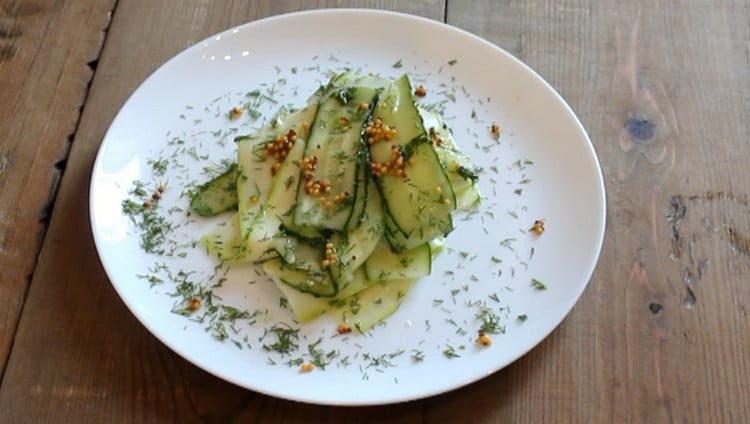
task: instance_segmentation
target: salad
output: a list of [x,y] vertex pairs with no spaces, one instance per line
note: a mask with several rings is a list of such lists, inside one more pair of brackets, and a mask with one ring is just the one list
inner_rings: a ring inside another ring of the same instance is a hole
[[[235,209],[236,213],[201,239],[206,251],[225,263],[259,262],[289,303],[289,307],[299,322],[307,322],[329,312],[340,321],[339,332],[366,331],[396,311],[414,283],[431,272],[433,258],[444,249],[444,236],[456,228],[455,213],[474,210],[481,201],[476,168],[460,150],[441,115],[419,106],[415,96],[423,95],[424,87],[414,89],[407,74],[394,80],[349,71],[335,75],[326,85],[320,87],[302,109],[281,108],[273,119],[255,133],[236,137],[237,161],[222,174],[195,189],[191,195],[191,209],[201,216],[211,216]],[[230,114],[241,114],[242,110],[233,110]]]

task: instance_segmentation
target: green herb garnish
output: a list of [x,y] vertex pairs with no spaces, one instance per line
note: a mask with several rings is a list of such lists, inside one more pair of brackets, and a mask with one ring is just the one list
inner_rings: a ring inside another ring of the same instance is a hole
[[132,199],[124,199],[121,205],[123,213],[130,218],[140,232],[140,246],[148,253],[161,254],[174,254],[174,250],[178,247],[176,243],[169,238],[170,234],[174,229],[174,225],[163,216],[158,213],[158,205],[163,189],[155,190],[153,195],[149,197],[141,182],[136,181],[134,184],[134,189],[130,192],[141,199],[136,200]]
[[547,286],[541,281],[535,278],[533,278],[531,279],[531,283],[530,285],[534,288],[538,290],[546,290],[547,288]]
[[335,95],[341,104],[345,105],[349,103],[354,97],[356,95],[357,89],[356,87],[346,87],[348,88],[343,88],[337,91]]
[[214,322],[210,328],[211,330],[211,334],[216,338],[221,341],[225,340],[229,337],[225,327],[223,323],[221,322]]
[[482,303],[474,319],[481,321],[481,324],[478,332],[481,334],[496,334],[505,332],[505,327],[500,323],[501,317],[495,313],[493,309],[487,306]]
[[147,162],[151,165],[153,173],[158,176],[163,176],[167,170],[168,163],[169,163],[167,159],[159,159],[157,160],[150,160]]
[[310,362],[325,371],[325,367],[334,359],[338,356],[338,351],[332,350],[326,353],[321,349],[317,348],[323,340],[320,337],[317,341],[307,346],[311,358]]
[[464,166],[461,166],[457,168],[457,173],[464,178],[472,181],[476,181],[479,178],[476,171]]
[[447,345],[446,349],[442,352],[444,356],[448,357],[446,358],[452,359],[462,357],[456,351],[454,347],[450,345]]
[[218,316],[220,321],[229,321],[233,323],[238,320],[243,319],[250,319],[254,317],[257,313],[252,315],[246,310],[240,310],[234,307],[227,305],[221,305],[221,309],[222,313]]
[[267,351],[273,351],[283,355],[284,354],[290,354],[298,349],[299,329],[295,329],[284,323],[276,324],[267,330],[267,334],[272,334],[276,336],[277,340],[275,343],[267,345],[263,345],[263,349]]

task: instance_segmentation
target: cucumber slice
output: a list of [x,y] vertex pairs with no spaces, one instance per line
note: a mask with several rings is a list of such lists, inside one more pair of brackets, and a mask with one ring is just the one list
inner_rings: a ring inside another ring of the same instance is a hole
[[299,225],[294,222],[293,216],[295,207],[296,195],[301,175],[299,163],[303,156],[305,148],[304,142],[297,141],[292,147],[281,166],[274,177],[274,182],[269,195],[268,204],[274,206],[276,214],[284,230],[290,234],[304,239],[311,240],[320,239],[324,236],[323,232],[318,229],[304,225]]
[[246,240],[246,244],[254,251],[275,252],[285,261],[289,263],[295,263],[295,255],[298,249],[304,249],[298,242],[296,235],[311,244],[320,246],[324,235],[316,229],[302,225],[296,225],[293,221],[293,214],[297,183],[300,175],[299,165],[304,149],[304,142],[297,141],[292,147],[273,179],[272,185],[265,206],[260,210],[264,213],[257,219],[252,237]]
[[[368,187],[371,182],[369,177],[370,173],[369,168],[369,148],[362,138],[360,138],[360,145],[358,149],[356,168],[356,192],[354,195],[354,203],[347,221],[345,228],[348,232],[359,226],[365,211],[365,207],[367,200],[367,193]],[[332,78],[331,82],[327,85],[327,89],[319,91],[329,94],[334,90],[349,87],[360,87],[373,88],[378,90],[382,90],[390,84],[390,80],[373,75],[364,75],[351,71],[347,71]]]
[[275,259],[264,263],[264,269],[267,274],[272,277],[272,280],[287,301],[289,307],[297,320],[302,323],[308,322],[316,318],[326,312],[330,307],[328,301],[323,298],[317,297],[308,293],[302,292],[295,288],[281,281],[278,276],[270,274],[278,269],[279,265],[273,262],[281,262]]
[[334,74],[329,81],[325,85],[321,85],[308,100],[308,104],[313,103],[319,103],[323,99],[328,96],[334,91],[342,87],[358,75],[352,71],[347,71],[338,74]]
[[364,264],[365,272],[369,280],[381,281],[399,279],[414,279],[423,277],[429,275],[431,271],[432,261],[432,252],[429,242],[415,248],[399,253],[393,252],[388,244],[381,243]]
[[390,157],[393,146],[404,147],[413,140],[419,138],[426,138],[427,134],[423,125],[421,117],[411,94],[411,84],[409,78],[405,75],[387,86],[379,97],[378,103],[373,111],[373,118],[381,118],[388,127],[396,129],[396,135],[392,139],[379,141],[370,147],[372,159],[379,162],[386,162]]
[[384,163],[390,160],[393,146],[397,146],[408,159],[405,170],[408,177],[400,177],[389,174],[376,178],[385,205],[386,213],[391,218],[387,220],[387,238],[394,250],[401,251],[421,245],[434,238],[449,233],[453,228],[451,214],[456,205],[456,199],[448,178],[426,132],[418,109],[411,94],[411,86],[408,77],[404,75],[387,88],[373,113],[373,118],[381,118],[385,124],[398,131],[393,139],[376,143],[370,148],[373,161]]
[[[287,300],[289,306],[296,318],[301,322],[309,322],[331,309],[342,304],[345,299],[365,289],[373,283],[365,278],[364,271],[360,269],[355,274],[354,278],[346,288],[338,293],[335,297],[329,298],[317,297],[308,293],[302,292],[291,286],[284,283],[276,276],[269,273],[274,283],[279,289]],[[277,267],[272,267],[269,263],[269,268],[272,272]],[[268,262],[276,261],[280,260],[275,259]]]
[[202,245],[206,248],[207,252],[215,256],[219,259],[223,261],[231,262],[236,260],[241,249],[242,245],[240,235],[239,218],[239,214],[234,214],[231,219],[218,225],[213,231],[205,235],[201,240]]
[[[309,195],[306,191],[304,182],[299,185],[293,221],[298,225],[327,228],[334,230],[343,230],[349,220],[357,191],[357,173],[361,166],[355,158],[360,157],[362,131],[371,111],[371,107],[376,100],[377,92],[376,88],[345,86],[334,90],[320,103],[304,153],[305,158],[317,157],[317,167],[314,173],[314,181],[330,183],[330,192],[321,196]],[[343,201],[336,203],[334,197],[346,193],[348,197]],[[367,104],[366,109],[359,106],[363,104]],[[327,207],[322,201],[330,202]]]
[[290,266],[278,259],[272,259],[263,263],[264,271],[286,285],[293,287],[295,290],[306,293],[319,297],[330,297],[335,295],[335,288],[327,272],[299,269]]
[[330,270],[332,278],[338,283],[339,287],[344,287],[353,279],[354,271],[364,264],[378,244],[383,234],[383,215],[381,198],[376,188],[371,186],[367,198],[365,216],[361,224],[355,229],[347,233],[334,233],[330,240],[333,244],[339,260]]
[[[283,203],[288,200],[272,189],[273,181],[280,181],[273,178],[271,169],[276,161],[265,156],[265,149],[268,142],[273,140],[280,134],[285,134],[291,129],[295,130],[298,138],[296,144],[303,144],[308,135],[308,126],[302,124],[311,122],[317,109],[317,104],[312,104],[296,112],[279,115],[256,134],[237,138],[238,148],[238,196],[240,229],[242,244],[237,260],[259,261],[274,255],[274,251],[287,255],[293,253],[292,239],[287,238],[280,230],[279,214],[283,214],[291,206]],[[269,205],[269,199],[273,192],[275,201]],[[287,257],[291,262],[292,258]]]
[[369,161],[365,158],[369,157],[368,149],[364,149],[361,153],[363,159],[357,165],[357,190],[351,212],[346,224],[346,230],[351,231],[358,227],[362,221],[367,203],[368,191],[371,184],[371,180],[369,171],[367,168],[367,164]]
[[346,73],[346,74],[342,79],[343,84],[350,87],[360,87],[371,88],[381,90],[388,86],[391,80],[371,74],[359,74],[351,71]]
[[[434,209],[420,206],[415,210],[411,207],[420,200],[424,200],[427,195],[423,193],[422,195],[412,196],[401,200],[401,207],[394,209],[390,208],[385,215],[384,220],[386,230],[385,233],[386,239],[394,251],[400,252],[417,247],[436,237],[440,237],[451,232],[453,228],[453,219],[450,213],[444,214],[442,210],[437,217]],[[395,217],[407,215],[405,214],[413,214],[414,219],[419,216],[424,220],[421,227],[410,233],[405,233],[399,225],[395,222]],[[435,204],[439,200],[433,199],[426,202],[428,206],[431,204],[437,208],[443,205]],[[398,198],[398,194],[391,197]]]
[[444,166],[457,198],[459,193],[475,184],[478,177],[470,160],[459,152],[439,147],[435,147],[436,151]]
[[406,295],[416,280],[408,279],[406,280],[396,280],[375,284],[347,299],[345,305],[336,309],[335,313],[341,321],[355,328],[360,332],[366,332],[391,315],[398,309]]
[[331,297],[336,295],[338,291],[336,284],[330,277],[329,273],[320,266],[323,258],[322,248],[297,241],[295,245],[294,262],[284,262],[287,258],[282,255],[281,259],[272,259],[264,262],[263,267],[267,274],[299,291],[319,297]]
[[432,134],[434,132],[438,136],[440,143],[435,144],[435,150],[443,166],[446,171],[450,182],[456,196],[456,205],[457,209],[461,209],[458,199],[458,193],[462,192],[471,186],[476,185],[478,177],[475,167],[469,158],[461,152],[456,143],[451,132],[438,114],[424,110],[420,110],[421,115],[426,129]]
[[457,206],[458,210],[468,211],[475,210],[481,202],[482,198],[481,192],[477,184],[472,184],[457,194]]
[[[247,241],[257,246],[261,245],[265,239],[267,245],[265,249],[276,249],[279,254],[291,261],[295,260],[291,253],[296,246],[296,240],[289,237],[283,237],[284,232],[299,234],[304,237],[321,238],[323,234],[313,229],[296,226],[292,223],[291,213],[296,191],[296,182],[299,177],[299,168],[297,162],[301,156],[304,149],[304,143],[295,143],[273,179],[264,210],[264,214],[256,223],[255,235],[261,238]],[[202,242],[209,253],[224,261],[235,262],[246,258],[238,254],[242,249],[242,243],[239,219],[239,214],[235,214],[230,220],[217,226],[215,230],[203,237]],[[279,232],[280,225],[284,231]]]
[[428,244],[430,249],[431,257],[434,261],[434,258],[445,250],[445,239],[441,237],[442,238],[438,238],[431,240]]
[[237,207],[237,167],[234,163],[222,174],[198,187],[190,196],[190,206],[193,212],[201,216],[213,216]]

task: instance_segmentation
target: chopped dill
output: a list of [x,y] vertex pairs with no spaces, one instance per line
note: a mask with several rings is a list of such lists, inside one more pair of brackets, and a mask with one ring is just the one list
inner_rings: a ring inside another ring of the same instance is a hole
[[299,329],[295,329],[284,323],[280,323],[272,326],[271,328],[267,330],[267,334],[271,334],[275,335],[277,339],[273,344],[263,345],[263,349],[267,351],[273,351],[283,355],[292,353],[298,349]]
[[221,322],[214,322],[210,327],[211,332],[212,336],[221,341],[225,340],[229,337],[224,324]]
[[318,347],[322,341],[321,337],[317,341],[307,346],[311,358],[310,362],[323,370],[328,365],[339,355],[338,351],[333,350],[326,352],[318,348]]
[[533,278],[532,277],[530,286],[538,290],[546,290],[547,288],[546,284],[539,280],[535,278]]
[[443,350],[442,354],[448,358],[448,359],[452,359],[461,357],[461,355],[457,353],[454,347],[450,345],[447,345],[446,349]]
[[505,327],[500,323],[501,317],[495,313],[494,310],[483,303],[481,303],[474,319],[481,321],[481,324],[478,332],[481,334],[491,333],[492,334],[505,333]]
[[156,160],[148,160],[148,164],[152,167],[153,174],[159,176],[163,176],[167,170],[168,165],[169,161],[166,159],[158,159]]

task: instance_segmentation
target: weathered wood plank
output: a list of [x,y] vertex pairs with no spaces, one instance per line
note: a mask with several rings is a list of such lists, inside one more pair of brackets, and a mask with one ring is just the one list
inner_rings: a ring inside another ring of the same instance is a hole
[[2,0],[0,4],[0,283],[0,298],[4,299],[0,312],[0,376],[4,369],[47,224],[61,171],[65,166],[71,136],[75,130],[93,72],[87,64],[98,58],[114,0],[98,1],[94,0],[51,2]]
[[748,53],[748,5],[746,1],[661,2],[569,0],[561,2],[535,1],[507,2],[449,2],[448,22],[497,42],[536,69],[566,97],[586,125],[600,155],[606,176],[609,210],[607,237],[595,278],[572,314],[547,341],[509,368],[467,388],[425,402],[426,422],[750,422],[750,337],[747,301],[750,297],[749,213],[748,200],[750,143],[750,57]]
[[[179,358],[148,333],[128,312],[107,281],[91,241],[87,212],[89,173],[99,144],[112,118],[130,93],[150,72],[177,52],[210,34],[252,19],[296,9],[349,4],[344,2],[238,1],[219,2],[130,0],[118,4],[71,152],[51,221],[17,333],[16,339],[0,393],[0,414],[6,421],[57,422],[85,421],[98,422],[131,421],[203,421],[222,422],[234,419],[250,421],[390,421],[420,422],[421,406],[417,403],[373,409],[341,409],[306,406],[269,398],[231,385],[209,375]],[[350,5],[391,8],[443,20],[444,3],[440,1],[357,1]]]
[[[600,154],[607,178],[610,209],[608,235],[597,276],[569,318],[548,340],[510,368],[469,387],[425,402],[425,421],[620,422],[702,421],[750,422],[748,353],[750,345],[747,314],[750,262],[748,187],[750,170],[742,164],[750,152],[748,123],[750,90],[746,5],[737,2],[691,2],[687,4],[568,0],[564,2],[449,2],[448,20],[508,48],[557,86],[583,119]],[[83,116],[0,395],[0,412],[10,420],[66,421],[83,416],[91,420],[222,421],[232,418],[250,421],[421,421],[422,403],[363,409],[318,408],[271,399],[225,384],[179,359],[152,337],[129,315],[106,281],[90,242],[80,246],[81,232],[88,232],[86,187],[91,162],[106,127],[127,95],[149,72],[174,53],[209,34],[248,19],[313,4],[271,4],[173,5],[146,1],[121,4]],[[398,4],[440,19],[443,4]]]

